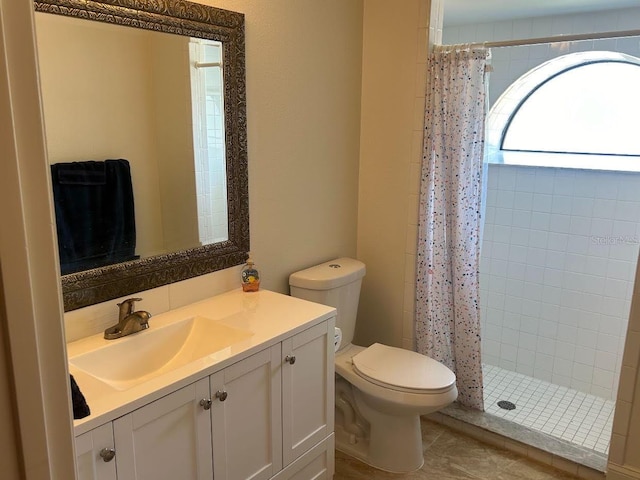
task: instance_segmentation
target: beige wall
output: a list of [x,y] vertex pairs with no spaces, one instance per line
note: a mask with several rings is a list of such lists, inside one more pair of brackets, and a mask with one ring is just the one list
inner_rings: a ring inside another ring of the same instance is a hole
[[338,256],[354,256],[356,252],[362,37],[362,0],[268,0],[201,0],[206,4],[245,13],[250,219],[252,257],[261,273],[262,285],[271,290],[288,293],[288,275],[294,271]]
[[[288,275],[301,268],[339,256],[356,256],[356,245],[362,45],[362,1],[273,0],[268,2],[221,0],[202,3],[245,13],[250,218],[252,255],[261,273],[262,287],[288,294]],[[239,269],[230,269],[144,293],[141,306],[155,314],[239,286]],[[66,314],[67,340],[73,340],[102,330],[116,319],[115,301]]]
[[398,346],[409,346],[402,340],[409,334],[403,333],[403,318],[412,332],[412,293],[405,301],[405,280],[412,270],[412,259],[405,253],[412,248],[415,255],[415,226],[417,215],[417,167],[419,163],[422,138],[425,70],[429,0],[409,0],[401,2],[390,2],[383,0],[366,0],[364,14],[363,69],[359,200],[358,215],[358,258],[367,264],[367,275],[364,280],[355,341],[364,345],[379,341]]
[[152,46],[152,57],[154,77],[153,103],[154,107],[155,138],[161,203],[164,249],[170,252],[199,246],[195,167],[194,160],[194,144],[190,70],[189,65],[189,41],[186,37],[158,34],[154,39]]
[[39,13],[35,16],[49,163],[126,158],[130,163],[135,195],[137,253],[147,256],[164,252],[155,124],[153,58],[151,54],[152,35],[156,33],[93,22],[82,21],[56,15]]
[[[208,3],[246,13],[247,81],[251,230],[253,255],[259,263],[265,288],[286,292],[289,272],[338,255],[356,255],[356,245],[362,34],[362,1],[275,0],[268,2],[229,0]],[[9,324],[29,325],[28,320],[35,318],[30,308],[43,306],[55,298],[58,306],[41,311],[34,328],[39,331],[15,353],[20,368],[14,367],[15,372],[28,372],[37,366],[38,359],[49,360],[43,372],[22,377],[17,389],[19,401],[27,401],[22,408],[36,406],[21,426],[21,442],[28,454],[26,464],[35,478],[73,478],[69,470],[70,435],[68,406],[64,388],[51,395],[50,387],[64,384],[64,347],[56,317],[60,314],[60,293],[55,273],[55,249],[50,205],[47,220],[42,217],[28,231],[46,230],[31,241],[23,241],[28,250],[6,242],[2,243],[2,260],[9,251],[22,253],[12,257],[6,274],[13,279],[11,294],[21,291],[7,307]],[[22,177],[4,172],[2,198],[18,206],[41,207],[48,203],[48,178],[38,120],[38,97],[27,87],[35,87],[34,52],[30,41],[31,27],[24,14],[33,8],[30,0],[0,0],[5,13],[12,11],[12,23],[2,23],[2,38],[17,39],[8,49],[22,63],[8,62],[24,94],[17,111],[32,116],[14,129],[2,130],[8,135],[31,141],[23,146],[37,152]],[[173,285],[168,295],[185,302],[236,287],[238,268]],[[29,220],[12,221],[3,215],[3,223],[16,226],[16,239]],[[28,395],[29,391],[49,393],[46,411],[39,413],[45,405],[40,395]],[[11,118],[11,108],[2,103],[0,111]],[[27,334],[26,330],[10,341],[15,345]],[[9,95],[11,88],[2,83],[0,93]],[[21,184],[24,189],[25,199],[19,200]],[[22,18],[14,14],[17,8],[22,8]],[[19,265],[22,259],[27,262],[35,265]],[[34,302],[27,301],[30,294],[34,294]]]
[[[356,254],[356,222],[359,212],[361,224],[357,236],[358,256],[369,265],[364,287],[360,339],[398,344],[407,339],[409,322],[402,326],[403,312],[407,312],[411,280],[411,252],[416,252],[411,226],[416,213],[415,182],[420,107],[421,57],[427,0],[411,0],[404,3],[367,0],[362,33],[362,1],[275,0],[263,3],[246,0],[211,0],[207,3],[245,12],[247,21],[247,78],[252,246],[267,288],[285,292],[288,272],[334,256]],[[64,351],[56,318],[59,314],[59,294],[53,272],[54,247],[50,212],[42,214],[42,206],[47,204],[44,160],[39,134],[33,52],[28,38],[30,27],[24,11],[33,7],[30,0],[0,0],[1,47],[9,54],[0,67],[0,117],[9,127],[0,131],[4,170],[0,183],[0,199],[16,208],[2,210],[2,223],[16,228],[1,230],[0,253],[4,268],[3,278],[11,277],[7,307],[7,325],[13,327],[14,371],[18,376],[16,394],[29,410],[21,427],[21,443],[27,452],[26,465],[39,478],[71,478],[68,468],[69,442],[68,411],[60,415],[60,400],[67,396],[52,387],[64,381]],[[610,454],[616,466],[635,461],[631,450],[637,437],[627,426],[640,404],[634,394],[639,371],[640,329],[632,317],[619,398],[628,403],[628,413],[615,431]],[[239,269],[231,269],[171,286],[164,301],[187,302],[234,287]],[[362,132],[360,136],[360,58],[364,37]],[[636,466],[632,462],[614,478],[631,478]],[[18,96],[7,81],[9,72],[24,94]],[[362,141],[360,193],[358,197],[359,137]],[[0,383],[0,399],[10,397],[6,386]],[[376,47],[380,49],[379,66],[374,65]],[[78,325],[86,325],[78,310]],[[42,393],[48,393],[46,412]],[[7,354],[0,343],[0,355]]]

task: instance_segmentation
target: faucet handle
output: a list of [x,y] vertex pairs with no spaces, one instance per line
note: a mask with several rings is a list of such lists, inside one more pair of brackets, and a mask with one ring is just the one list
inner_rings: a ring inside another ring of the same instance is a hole
[[130,314],[134,312],[134,306],[135,302],[142,301],[142,298],[128,298],[117,304],[119,308],[120,316],[120,321],[125,317]]

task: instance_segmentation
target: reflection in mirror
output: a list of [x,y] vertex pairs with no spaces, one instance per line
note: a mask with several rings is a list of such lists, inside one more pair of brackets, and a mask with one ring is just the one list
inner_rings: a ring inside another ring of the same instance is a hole
[[[246,149],[246,116],[244,102],[244,40],[243,15],[187,2],[118,0],[118,6],[108,5],[110,15],[102,15],[110,0],[87,4],[81,0],[64,0],[64,5],[76,4],[77,9],[62,9],[60,0],[36,1],[36,11],[63,14],[71,17],[36,13],[36,22],[44,116],[56,212],[62,274],[74,273],[63,277],[65,311],[243,263],[248,249],[248,219]],[[86,16],[106,23],[87,21]],[[148,28],[132,28],[122,23]],[[109,217],[115,220],[106,226]]]

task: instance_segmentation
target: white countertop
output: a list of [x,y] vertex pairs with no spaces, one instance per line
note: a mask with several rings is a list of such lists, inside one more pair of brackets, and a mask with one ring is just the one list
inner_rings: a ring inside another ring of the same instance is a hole
[[239,289],[223,294],[152,317],[149,321],[149,329],[121,339],[105,340],[102,333],[67,344],[67,355],[69,359],[87,352],[135,337],[143,337],[153,329],[195,316],[202,316],[232,327],[248,330],[253,333],[249,338],[171,371],[142,382],[126,390],[118,390],[77,368],[70,363],[69,368],[84,395],[91,410],[90,416],[74,421],[75,434],[79,435],[138,408],[193,382],[203,378],[303,330],[334,316],[337,311],[333,308],[265,290],[244,293]]

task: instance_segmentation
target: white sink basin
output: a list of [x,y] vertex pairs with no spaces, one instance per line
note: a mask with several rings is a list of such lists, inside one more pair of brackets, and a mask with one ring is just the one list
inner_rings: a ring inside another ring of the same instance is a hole
[[69,363],[76,368],[109,385],[117,390],[126,390],[145,381],[225,350],[253,335],[250,331],[229,326],[201,316],[197,316],[154,329],[153,325],[148,329],[133,335],[110,341],[97,349],[69,358]]

